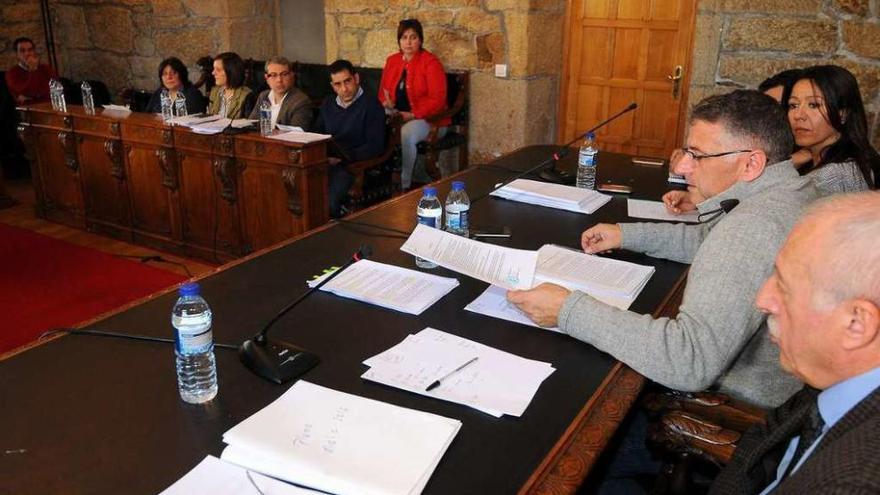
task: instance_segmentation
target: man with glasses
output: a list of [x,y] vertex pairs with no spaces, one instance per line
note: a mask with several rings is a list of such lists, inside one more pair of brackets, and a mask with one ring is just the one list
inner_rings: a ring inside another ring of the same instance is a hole
[[261,91],[248,118],[258,120],[262,103],[268,99],[271,106],[272,118],[272,129],[278,124],[300,127],[304,130],[310,130],[313,116],[311,103],[307,95],[294,86],[295,82],[295,76],[292,65],[286,58],[278,56],[268,59],[265,65],[265,78],[270,89]]
[[[643,375],[670,388],[696,392],[713,386],[735,397],[763,407],[778,406],[800,387],[797,381],[778,367],[778,352],[767,337],[765,316],[751,304],[760,286],[772,270],[774,256],[805,205],[819,196],[807,179],[800,177],[788,159],[793,142],[783,109],[771,98],[756,91],[741,90],[710,97],[697,104],[690,117],[687,144],[678,167],[688,181],[706,200],[699,205],[700,213],[713,218],[697,225],[658,223],[598,224],[582,233],[582,246],[588,254],[622,248],[691,265],[684,294],[677,318],[654,318],[610,307],[583,293],[546,283],[529,291],[511,292],[508,298],[542,326],[557,326],[567,333],[615,356]],[[731,201],[739,201],[731,211]]]

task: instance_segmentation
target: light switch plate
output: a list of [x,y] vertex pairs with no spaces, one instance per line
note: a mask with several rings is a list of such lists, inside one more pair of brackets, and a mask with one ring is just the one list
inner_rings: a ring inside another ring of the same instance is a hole
[[508,74],[508,66],[505,64],[496,64],[495,67],[495,77],[502,78],[506,78]]

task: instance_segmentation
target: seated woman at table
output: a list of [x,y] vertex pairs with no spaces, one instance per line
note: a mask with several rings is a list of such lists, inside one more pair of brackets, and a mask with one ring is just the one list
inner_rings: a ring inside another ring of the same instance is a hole
[[177,57],[168,57],[160,63],[158,69],[159,87],[153,94],[147,106],[146,111],[152,113],[161,113],[161,94],[163,90],[167,90],[173,104],[181,95],[185,98],[187,114],[191,115],[205,112],[206,102],[204,97],[201,93],[189,80],[187,67]]
[[213,74],[216,84],[210,92],[207,113],[211,115],[220,115],[226,118],[236,119],[245,116],[246,107],[251,95],[251,90],[244,83],[245,78],[244,63],[240,56],[232,52],[226,52],[215,56],[213,63]]
[[880,156],[869,142],[866,116],[857,80],[847,69],[833,65],[822,65],[806,68],[794,84],[788,97],[788,117],[797,145],[803,150],[808,150],[811,158],[802,164],[796,163],[801,174],[811,177],[822,194],[829,194],[876,189],[876,182],[880,175]]
[[[417,19],[406,19],[399,22],[397,33],[399,51],[389,56],[383,69],[378,97],[389,113],[398,113],[403,121],[401,132],[402,160],[401,185],[404,190],[411,188],[417,154],[417,143],[425,139],[429,134],[432,125],[425,120],[447,109],[447,96],[446,75],[442,64],[436,56],[422,48],[424,38],[422,24]],[[441,126],[437,134],[442,137],[451,121],[447,118],[437,124]],[[420,170],[418,178],[425,182],[431,182],[430,178],[424,170]]]

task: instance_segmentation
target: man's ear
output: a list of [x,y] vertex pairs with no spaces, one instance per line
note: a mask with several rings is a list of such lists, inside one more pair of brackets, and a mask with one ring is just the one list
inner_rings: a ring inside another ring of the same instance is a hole
[[832,323],[842,331],[842,345],[845,350],[852,351],[872,346],[876,347],[880,341],[880,309],[871,301],[864,299],[856,299],[843,302],[835,311],[835,316]]
[[762,175],[767,165],[767,156],[763,150],[753,150],[747,154],[745,163],[741,175],[741,179],[746,182],[750,182],[756,179]]

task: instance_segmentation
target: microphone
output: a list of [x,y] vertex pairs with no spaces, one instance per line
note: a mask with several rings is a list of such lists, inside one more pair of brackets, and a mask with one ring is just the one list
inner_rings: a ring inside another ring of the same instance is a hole
[[[728,199],[720,201],[718,208],[698,215],[698,223],[707,223],[713,220],[722,214],[730,213],[740,202],[738,199]],[[711,215],[708,219],[703,220],[703,217]]]
[[277,384],[282,384],[302,375],[318,364],[320,360],[317,355],[308,352],[286,342],[269,338],[267,335],[272,326],[288,312],[352,264],[371,255],[372,251],[370,246],[362,245],[344,265],[289,304],[267,323],[261,331],[252,338],[243,342],[239,349],[239,357],[242,363],[258,375]]
[[624,109],[584,132],[578,135],[568,143],[562,146],[560,150],[553,154],[551,158],[544,162],[545,164],[552,162],[552,166],[541,172],[540,175],[541,179],[548,182],[564,184],[573,182],[574,177],[567,172],[556,169],[556,163],[562,158],[568,154],[570,150],[570,146],[587,134],[595,131],[601,128],[625,114],[636,109],[638,106],[634,101]]

